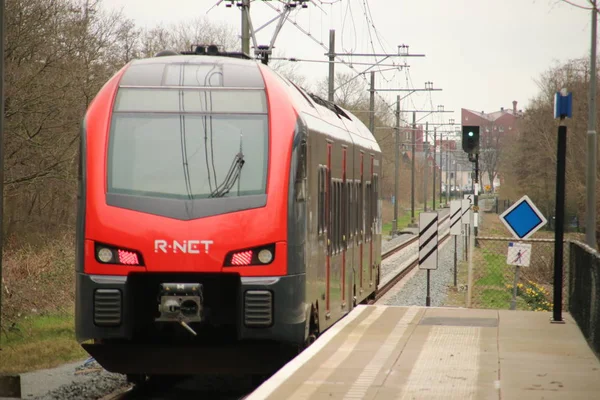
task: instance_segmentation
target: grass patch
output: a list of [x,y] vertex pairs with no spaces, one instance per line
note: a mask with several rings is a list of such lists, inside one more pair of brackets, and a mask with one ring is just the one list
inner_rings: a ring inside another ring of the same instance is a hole
[[21,319],[18,323],[6,330],[0,338],[0,373],[21,373],[35,370],[55,367],[64,363],[86,358],[88,356],[75,339],[73,315],[31,316]]
[[504,270],[505,260],[502,255],[492,253],[483,249],[483,258],[485,262],[485,269],[486,267],[485,275],[476,282],[475,285],[486,286],[504,286],[505,282]]
[[490,309],[509,309],[512,296],[506,290],[496,289],[485,289],[479,293],[478,300],[479,305],[483,308]]
[[[397,229],[402,230],[408,227],[411,221],[411,211],[405,213],[398,217]],[[382,234],[388,234],[392,231],[393,223],[392,221],[388,221],[382,225]],[[415,223],[419,224],[418,223],[419,214],[423,211],[421,210],[415,210]]]

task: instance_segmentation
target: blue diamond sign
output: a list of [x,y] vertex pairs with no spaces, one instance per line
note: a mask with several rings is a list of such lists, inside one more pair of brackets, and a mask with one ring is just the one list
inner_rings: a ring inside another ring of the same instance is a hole
[[546,219],[543,215],[537,208],[528,196],[524,196],[499,216],[500,219],[516,239],[522,240],[526,239],[532,235],[547,223]]

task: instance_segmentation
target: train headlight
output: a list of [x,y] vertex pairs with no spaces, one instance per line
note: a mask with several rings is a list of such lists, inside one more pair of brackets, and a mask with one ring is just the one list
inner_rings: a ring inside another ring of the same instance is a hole
[[270,243],[272,244],[258,246],[253,248],[237,249],[226,254],[224,261],[224,266],[238,267],[245,266],[265,266],[271,264],[274,260],[276,254],[275,243]]
[[103,243],[95,242],[95,260],[102,264],[118,265],[137,266],[144,266],[143,259],[141,253],[135,250],[130,250]]
[[258,258],[261,263],[266,264],[267,264],[272,261],[273,255],[271,251],[267,249],[262,249],[258,254]]
[[106,248],[100,248],[97,254],[99,260],[104,263],[108,263],[112,261],[113,259],[113,253],[110,249]]

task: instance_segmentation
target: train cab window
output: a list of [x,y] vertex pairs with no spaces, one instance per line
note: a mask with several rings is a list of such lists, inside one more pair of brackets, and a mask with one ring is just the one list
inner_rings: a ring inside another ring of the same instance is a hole
[[217,64],[196,64],[189,63],[185,64],[171,64],[166,66],[166,70],[164,76],[164,86],[210,86],[215,87],[223,86],[223,69],[221,65]]
[[[111,124],[108,158],[108,193],[186,200],[257,195],[266,194],[268,155],[268,120],[260,99],[265,96],[264,91],[245,91],[245,101],[231,100],[237,97],[237,91],[222,90],[212,96],[197,90],[143,89],[121,88],[118,93]],[[245,104],[251,97],[258,101],[253,105]]]

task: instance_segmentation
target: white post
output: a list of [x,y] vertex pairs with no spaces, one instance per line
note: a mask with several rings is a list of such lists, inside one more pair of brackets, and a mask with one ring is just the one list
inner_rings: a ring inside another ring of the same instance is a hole
[[472,289],[473,267],[474,240],[474,221],[475,213],[471,212],[471,222],[469,225],[469,236],[468,234],[469,241],[468,264],[468,275],[467,298],[467,308],[471,308],[472,300]]

